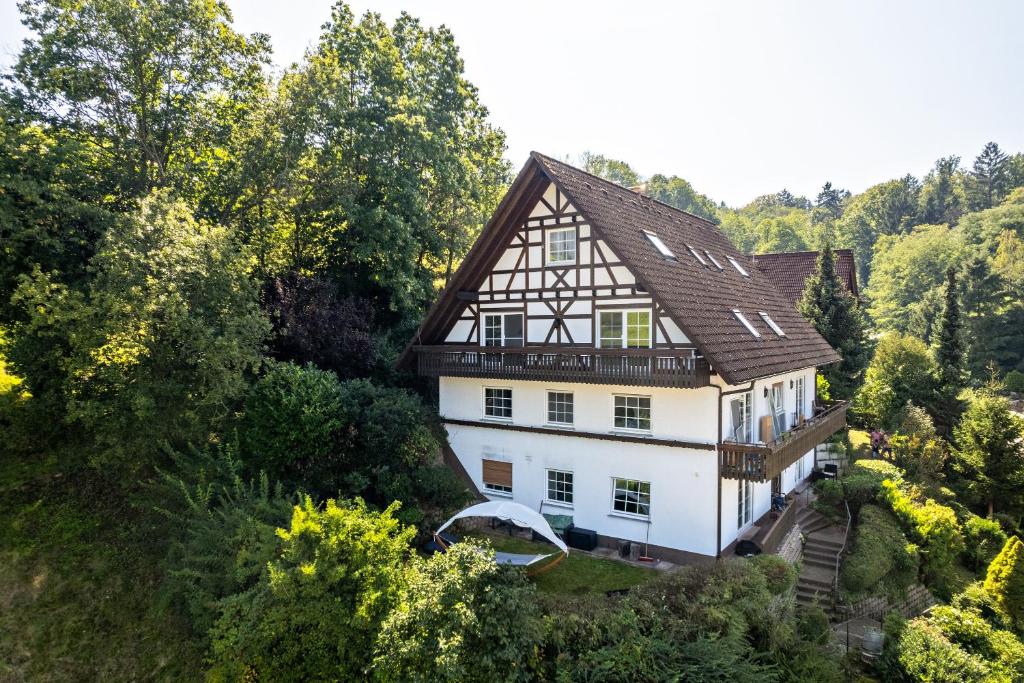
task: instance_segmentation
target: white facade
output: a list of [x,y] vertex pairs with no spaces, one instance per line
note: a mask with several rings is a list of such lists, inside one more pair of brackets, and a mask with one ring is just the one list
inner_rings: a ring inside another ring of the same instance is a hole
[[[493,500],[508,498],[547,513],[572,515],[575,525],[594,530],[604,536],[631,540],[711,556],[716,554],[717,523],[717,461],[719,388],[683,389],[494,380],[442,377],[439,382],[441,419],[478,422],[473,425],[447,423],[450,445],[479,490]],[[725,548],[771,508],[771,482],[750,484],[750,515],[739,517],[739,480],[723,479],[721,490],[721,548]],[[810,416],[815,370],[809,369],[755,381],[750,389],[753,423],[771,412],[764,390],[782,382],[784,411],[790,415],[796,411],[798,379],[803,379],[805,389],[804,414]],[[614,428],[614,397],[618,395],[650,397],[651,430],[647,432]],[[650,484],[650,508],[647,517],[613,510],[613,487],[615,479],[627,479]],[[483,480],[484,459],[512,464],[512,492],[489,491]],[[484,392],[487,387],[512,390],[512,416],[508,420],[485,416]],[[548,419],[548,391],[573,394],[573,426],[553,425]],[[572,504],[550,499],[548,492],[548,470],[572,474]],[[781,473],[782,492],[790,492],[813,468],[813,450]],[[691,447],[588,438],[584,435],[638,436],[692,443]],[[747,388],[722,386],[722,434],[732,429],[729,402],[738,396],[728,392]],[[562,430],[566,435],[505,429],[504,425]]]

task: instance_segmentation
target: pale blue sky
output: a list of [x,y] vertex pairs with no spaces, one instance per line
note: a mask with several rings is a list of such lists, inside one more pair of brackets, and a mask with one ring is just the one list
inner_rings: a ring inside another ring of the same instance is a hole
[[[680,174],[713,199],[736,205],[783,187],[812,197],[825,179],[857,193],[874,183],[911,172],[921,177],[939,156],[959,154],[969,163],[987,140],[995,140],[1006,150],[1024,152],[1024,1],[902,2],[873,0],[854,2],[561,2],[522,0],[514,3],[393,0],[352,2],[355,13],[376,10],[391,20],[403,8],[432,25],[444,23],[452,29],[465,57],[467,75],[478,87],[495,123],[508,134],[508,156],[518,170],[531,148],[559,157],[589,150],[626,160],[644,175],[659,172]],[[239,30],[270,33],[279,66],[299,60],[329,15],[331,0],[229,0]],[[8,64],[23,35],[13,0],[0,0],[0,61]]]

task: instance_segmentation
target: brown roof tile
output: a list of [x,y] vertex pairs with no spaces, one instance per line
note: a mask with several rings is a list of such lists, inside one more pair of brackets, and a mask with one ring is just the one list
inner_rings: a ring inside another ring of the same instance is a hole
[[[752,257],[755,265],[776,287],[794,306],[801,298],[806,280],[815,272],[819,252],[815,251],[757,254]],[[854,296],[859,296],[856,277],[856,267],[852,249],[835,249],[836,271],[840,279]]]
[[[532,156],[619,256],[665,308],[726,381],[734,384],[756,378],[838,361],[838,355],[765,276],[712,223],[535,152]],[[677,260],[665,259],[642,233],[645,229],[656,233],[676,255]],[[710,263],[703,265],[687,251],[690,245],[703,256],[707,249],[724,268],[720,271]],[[732,309],[739,309],[760,333],[760,339],[753,336],[735,317]],[[784,337],[777,336],[758,315],[763,310],[786,332]],[[727,261],[730,256],[743,266],[750,276],[743,276]]]
[[[734,385],[756,378],[838,361],[838,355],[750,260],[739,252],[714,224],[538,153],[534,152],[457,272],[399,360],[399,365],[409,365],[413,343],[436,343],[464,305],[458,299],[458,290],[472,288],[499,256],[513,231],[518,230],[525,214],[516,208],[537,200],[547,180],[555,183],[650,293],[660,303],[726,381]],[[643,230],[656,233],[678,258],[666,259],[645,236]],[[734,317],[733,309],[739,309],[762,336],[756,338]],[[758,314],[764,310],[786,333],[778,337]],[[727,259],[732,256],[750,275],[742,276]],[[707,249],[724,268],[720,271],[704,256]],[[703,266],[687,249],[691,246],[706,259]]]

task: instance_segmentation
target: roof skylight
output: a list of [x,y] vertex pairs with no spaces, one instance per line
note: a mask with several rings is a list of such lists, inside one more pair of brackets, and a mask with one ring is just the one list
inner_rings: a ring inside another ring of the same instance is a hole
[[722,266],[709,251],[705,250],[704,253],[719,271],[724,270]]
[[760,338],[761,334],[756,330],[750,322],[739,309],[733,309],[733,312],[738,321],[740,321],[755,338]]
[[766,324],[779,336],[785,336],[785,333],[779,325],[765,312],[761,311],[759,314]]
[[728,259],[733,266],[739,273],[745,277],[749,277],[749,272],[737,261],[731,256],[727,256]]
[[703,258],[692,246],[688,245],[686,246],[690,252],[702,265],[706,266],[707,262]]
[[644,233],[648,239],[658,250],[664,257],[675,260],[676,258],[674,254],[657,235],[651,232],[644,230]]

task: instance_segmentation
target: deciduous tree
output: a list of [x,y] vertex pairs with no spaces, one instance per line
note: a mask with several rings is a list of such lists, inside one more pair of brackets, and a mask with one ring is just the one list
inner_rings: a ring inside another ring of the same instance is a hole
[[90,265],[95,274],[84,293],[72,290],[37,269],[31,277],[25,276],[13,299],[27,318],[13,328],[10,357],[33,393],[61,408],[55,417],[83,426],[97,443],[94,461],[140,465],[162,440],[173,444],[204,443],[230,413],[247,386],[249,375],[259,367],[269,324],[259,308],[256,288],[247,271],[248,266],[227,229],[196,221],[188,207],[162,193],[146,198],[137,214],[126,217],[107,233]]

